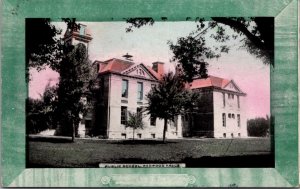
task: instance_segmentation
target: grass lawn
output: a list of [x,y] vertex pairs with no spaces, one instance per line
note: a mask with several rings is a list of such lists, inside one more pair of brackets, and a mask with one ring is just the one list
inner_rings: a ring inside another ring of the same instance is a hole
[[62,142],[51,142],[29,141],[28,146],[27,163],[27,167],[98,167],[99,163],[186,163],[186,167],[272,167],[274,162],[273,157],[270,152],[271,146],[269,138],[251,138],[247,139],[185,139],[167,140],[166,145],[160,141],[133,141],[103,140],[87,140],[77,139],[74,143]]

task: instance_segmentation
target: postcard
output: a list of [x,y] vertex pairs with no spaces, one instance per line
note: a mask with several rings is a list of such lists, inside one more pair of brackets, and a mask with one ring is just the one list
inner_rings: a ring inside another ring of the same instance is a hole
[[7,187],[257,187],[261,186],[276,187],[298,186],[298,110],[297,1],[228,1],[125,1],[47,1],[3,1],[2,58],[2,89],[1,124],[2,166],[1,185]]

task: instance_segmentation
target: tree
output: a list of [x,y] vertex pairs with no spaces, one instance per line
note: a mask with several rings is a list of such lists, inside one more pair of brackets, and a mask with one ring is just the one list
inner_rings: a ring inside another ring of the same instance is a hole
[[133,139],[134,141],[134,137],[135,131],[136,129],[141,128],[141,130],[144,126],[143,118],[142,113],[142,112],[133,113],[133,112],[128,111],[128,113],[129,117],[125,126],[128,127],[132,128],[133,130]]
[[56,131],[56,135],[61,135],[72,136],[72,141],[76,137],[74,136],[78,134],[77,131],[80,120],[81,120],[80,115],[84,115],[87,111],[87,104],[84,99],[89,90],[90,72],[90,62],[88,58],[87,49],[85,45],[80,43],[76,46],[70,46],[70,51],[66,53],[66,55],[61,62],[60,71],[59,69],[60,78],[58,90],[58,104],[59,122],[59,126]]
[[27,98],[26,101],[26,133],[29,134],[35,134],[46,129],[44,126],[45,126],[43,123],[44,119],[43,108],[43,104],[42,100],[37,99]]
[[193,130],[195,117],[204,109],[207,109],[208,103],[209,105],[209,100],[207,99],[207,95],[204,95],[198,91],[194,90],[186,90],[185,94],[185,98],[183,104],[183,109],[182,116],[185,116],[185,121],[187,121],[189,126],[190,127],[186,128],[185,136],[189,136],[193,134],[192,132]]
[[26,30],[26,62],[28,65],[28,67],[33,67],[39,70],[41,69],[43,65],[48,64],[54,64],[52,62],[57,57],[53,57],[54,53],[58,53],[59,50],[58,39],[54,38],[62,31],[57,29],[50,23],[50,18],[31,18],[26,20],[25,24]]
[[28,98],[26,102],[26,124],[27,134],[35,134],[47,129],[55,129],[56,127],[56,111],[57,103],[56,86],[50,86],[50,84],[48,84],[45,89],[45,90],[42,96],[41,94],[41,99],[36,99]]
[[[47,67],[59,73],[60,75],[60,79],[58,87],[55,91],[46,90],[42,100],[44,107],[43,111],[51,110],[53,114],[46,114],[59,125],[56,129],[56,135],[72,135],[73,140],[74,139],[80,119],[80,114],[85,114],[88,108],[89,103],[84,103],[83,98],[89,96],[89,88],[90,71],[89,69],[90,63],[87,57],[87,49],[82,43],[75,47],[64,44],[62,39],[56,36],[62,32],[51,24],[51,20],[47,18],[48,19],[26,19],[26,56],[27,72],[26,78],[29,79],[29,69],[35,68],[39,71]],[[80,29],[80,25],[76,23],[76,18],[61,18],[67,24],[67,28],[72,31]],[[37,101],[32,103],[37,104]]]
[[163,140],[165,143],[165,139],[168,121],[174,121],[175,116],[179,115],[182,111],[185,98],[186,91],[185,90],[185,86],[183,80],[177,75],[173,75],[173,73],[169,73],[165,75],[159,82],[158,86],[154,87],[147,95],[148,103],[146,107],[146,112],[152,116],[165,120],[164,121],[163,136]]
[[57,90],[57,85],[52,86],[51,87],[50,82],[46,85],[45,90],[41,99],[43,103],[43,108],[45,116],[45,124],[46,124],[48,129],[56,129],[57,125],[57,118],[56,120],[57,114],[57,107],[58,103]]
[[247,127],[248,135],[250,136],[261,137],[265,137],[270,135],[271,133],[270,127],[271,123],[269,116],[266,116],[266,118],[261,117],[259,118],[251,119],[247,121]]
[[231,17],[227,18],[223,17],[213,17],[212,20],[216,22],[218,27],[221,31],[223,26],[219,26],[218,23],[229,26],[231,28],[239,35],[243,35],[247,38],[245,38],[243,46],[247,48],[248,52],[252,54],[257,56],[258,58],[262,58],[265,63],[268,64],[274,65],[274,17],[260,17],[240,18],[242,17],[237,18]]
[[[180,37],[176,43],[169,41],[168,43],[174,54],[172,60],[180,63],[183,69],[186,81],[191,81],[193,77],[198,76],[203,78],[207,78],[207,64],[206,59],[216,58],[220,57],[222,53],[228,53],[231,47],[225,43],[231,40],[239,40],[240,44],[240,47],[244,48],[250,53],[263,60],[263,62],[274,66],[274,18],[268,17],[251,17],[247,18],[237,17],[213,17],[209,20],[205,20],[204,18],[195,18],[195,23],[197,24],[197,28],[195,31],[191,31],[187,37]],[[131,25],[125,30],[129,32],[133,31],[133,27],[139,28],[145,25],[152,25],[156,22],[151,18],[129,18],[125,21]],[[217,45],[210,46],[207,42],[208,39],[213,39]],[[164,21],[168,19],[164,17],[160,19]],[[191,20],[191,18],[187,16],[186,20]]]
[[[56,28],[52,23],[51,25],[51,19],[47,18],[28,18],[25,23],[26,33],[25,31],[26,49],[26,70],[27,68],[26,76],[27,82],[29,79],[29,71],[31,68],[35,68],[39,71],[43,69],[47,66],[55,71],[59,70],[59,64],[61,60],[64,55],[64,45],[62,39],[57,37],[57,35],[61,34],[61,30]],[[68,28],[74,29],[78,29],[80,27],[76,22],[76,18],[61,18],[67,24]]]

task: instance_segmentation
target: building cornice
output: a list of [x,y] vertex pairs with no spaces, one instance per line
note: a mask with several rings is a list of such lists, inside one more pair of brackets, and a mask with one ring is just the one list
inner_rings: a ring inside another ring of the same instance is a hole
[[70,35],[65,36],[65,39],[68,40],[71,38],[73,38],[73,37],[78,40],[79,39],[85,42],[88,42],[93,39],[91,36],[86,35],[82,35],[77,32],[73,32],[73,33],[68,34]]
[[245,96],[248,94],[241,92],[233,91],[224,89],[217,87],[209,86],[211,87],[207,87],[192,89],[193,90],[205,90],[209,89],[213,91],[222,92],[224,92],[234,94],[241,96]]
[[103,72],[97,74],[100,76],[105,75],[111,75],[109,74],[114,75],[118,75],[122,77],[134,78],[135,79],[143,80],[155,82],[160,82],[157,80],[153,79],[149,79],[142,77],[133,76],[121,74],[122,73],[111,71],[107,71]]

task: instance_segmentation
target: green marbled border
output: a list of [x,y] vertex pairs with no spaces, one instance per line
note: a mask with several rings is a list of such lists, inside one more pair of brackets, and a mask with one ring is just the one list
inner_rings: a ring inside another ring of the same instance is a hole
[[[254,186],[298,186],[298,103],[297,30],[297,12],[298,4],[297,0],[165,0],[63,0],[3,0],[2,7],[2,27],[1,36],[2,44],[1,48],[2,58],[1,70],[2,78],[2,115],[1,120],[2,138],[2,186],[57,186],[155,186],[159,185],[164,186]],[[170,20],[185,20],[187,16],[192,17],[231,16],[270,16],[275,17],[275,67],[271,72],[271,105],[272,113],[275,117],[275,141],[276,167],[272,169],[209,169],[205,168],[165,169],[154,168],[144,169],[25,169],[25,99],[27,95],[27,87],[25,81],[25,63],[24,32],[25,18],[51,18],[74,17],[82,21],[102,21],[121,20],[125,17],[151,17],[155,18],[166,17]],[[163,179],[155,183],[156,178]]]

